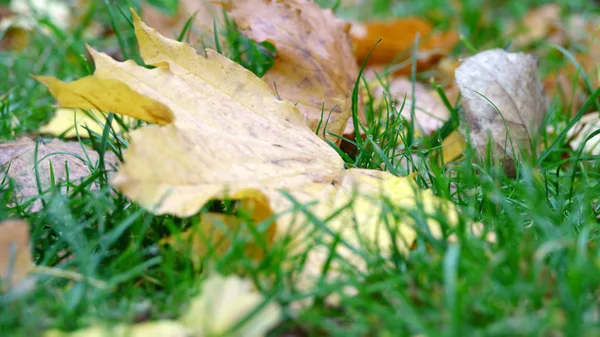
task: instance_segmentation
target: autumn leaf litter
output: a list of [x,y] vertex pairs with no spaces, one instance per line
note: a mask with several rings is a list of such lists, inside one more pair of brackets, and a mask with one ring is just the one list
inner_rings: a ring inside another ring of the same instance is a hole
[[[406,79],[407,67],[380,68],[413,49],[413,36],[426,35],[413,60],[416,71],[432,70],[459,42],[455,32],[435,33],[426,21],[415,18],[386,23],[350,23],[306,0],[284,1],[232,1],[224,5],[241,33],[253,41],[271,43],[277,51],[272,67],[261,77],[211,49],[198,53],[195,45],[172,40],[173,25],[180,25],[191,5],[184,0],[175,20],[150,15],[160,24],[158,31],[146,23],[132,9],[132,20],[144,68],[131,60],[119,61],[88,46],[96,68],[93,74],[66,83],[52,76],[36,76],[57,101],[56,116],[38,130],[39,135],[79,139],[83,142],[26,138],[0,144],[0,161],[13,192],[7,207],[31,214],[46,211],[50,195],[89,192],[121,197],[128,207],[141,206],[147,213],[196,223],[158,239],[155,247],[189,255],[194,275],[200,275],[199,290],[176,316],[146,322],[109,326],[102,320],[76,332],[46,329],[44,336],[264,336],[286,322],[298,319],[317,305],[343,310],[346,301],[360,295],[374,263],[383,270],[398,268],[398,261],[408,264],[440,245],[448,246],[443,265],[448,269],[461,245],[473,241],[487,260],[502,241],[503,234],[489,217],[476,216],[465,200],[477,197],[477,188],[456,190],[461,178],[452,168],[467,165],[476,179],[527,180],[541,187],[547,158],[554,158],[557,146],[570,146],[574,153],[559,165],[593,160],[598,151],[597,113],[577,113],[572,122],[546,127],[550,104],[539,76],[536,56],[493,48],[462,59],[446,92],[460,95],[460,105],[452,106],[433,78],[428,86]],[[31,293],[48,277],[72,283],[83,282],[99,289],[110,289],[118,284],[67,270],[68,260],[47,266],[32,256],[28,222],[7,219],[0,224],[0,296]],[[411,32],[410,39],[389,42],[376,51],[370,66],[378,72],[353,96],[360,65],[374,36],[387,35],[393,27]],[[240,269],[222,276],[218,266],[235,252],[243,254],[246,266],[261,266],[277,252],[286,258],[276,262],[280,276]],[[201,40],[216,27],[199,17],[189,38]],[[448,173],[454,179],[443,193],[434,189],[436,169]],[[517,41],[521,46],[547,35],[545,26]],[[276,291],[306,294],[281,300],[266,295]],[[322,284],[340,284],[334,292],[317,293]],[[547,129],[558,134],[555,143],[547,140]],[[534,16],[556,16],[549,7]],[[355,135],[353,121],[359,121],[361,133]],[[152,275],[140,282],[160,283]],[[567,168],[575,181],[576,164]],[[343,146],[355,146],[353,152],[343,153]],[[373,110],[388,110],[388,114],[373,115]],[[198,8],[214,10],[208,2]]]

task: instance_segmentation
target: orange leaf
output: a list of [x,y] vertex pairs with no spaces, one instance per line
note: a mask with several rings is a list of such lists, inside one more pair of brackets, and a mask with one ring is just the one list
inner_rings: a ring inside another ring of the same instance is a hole
[[[355,54],[359,63],[364,62],[369,52],[380,38],[381,41],[369,56],[368,65],[387,64],[396,61],[406,60],[410,58],[417,35],[419,36],[418,68],[422,70],[432,65],[449,52],[458,43],[458,34],[452,31],[445,33],[434,33],[432,25],[420,18],[406,17],[387,22],[371,22],[362,24],[358,23],[353,25],[350,33],[355,45]],[[410,73],[410,65],[398,70],[402,74]]]

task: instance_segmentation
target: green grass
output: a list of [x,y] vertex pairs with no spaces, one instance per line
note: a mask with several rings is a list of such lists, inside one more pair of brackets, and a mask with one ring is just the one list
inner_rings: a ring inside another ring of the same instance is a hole
[[[36,336],[49,327],[71,330],[101,322],[118,323],[178,317],[198,288],[208,268],[227,274],[240,273],[255,281],[258,289],[282,304],[286,320],[270,335],[393,336],[598,336],[600,332],[600,248],[597,243],[600,226],[600,159],[577,155],[557,136],[566,126],[565,103],[554,99],[544,123],[559,128],[555,134],[541,133],[539,140],[547,150],[537,166],[520,165],[518,178],[509,178],[489,160],[480,160],[470,147],[461,161],[443,166],[436,164],[438,138],[419,138],[400,140],[398,149],[393,144],[412,127],[405,121],[391,119],[363,140],[353,140],[360,147],[355,156],[346,156],[347,167],[380,168],[382,164],[401,175],[417,172],[420,185],[453,202],[463,211],[456,245],[434,238],[424,229],[426,217],[421,209],[405,211],[390,203],[385,210],[398,220],[411,216],[421,230],[416,246],[408,259],[397,253],[388,261],[368,247],[356,247],[368,263],[367,274],[347,267],[340,282],[322,282],[307,294],[286,286],[290,275],[282,269],[282,260],[302,266],[303,254],[294,257],[285,251],[285,242],[276,243],[259,262],[248,259],[244,251],[254,238],[240,234],[233,237],[232,247],[223,255],[209,254],[199,257],[190,251],[180,251],[158,244],[161,239],[198,225],[198,216],[184,219],[150,214],[114,191],[108,184],[102,167],[96,166],[91,179],[62,193],[53,188],[40,196],[47,204],[40,213],[28,213],[23,205],[12,207],[5,206],[15,188],[6,180],[0,192],[0,218],[24,218],[30,222],[32,247],[36,264],[69,270],[106,283],[106,287],[40,274],[36,287],[29,292],[0,294],[0,330],[2,336]],[[28,48],[19,52],[0,51],[0,88],[0,138],[7,140],[34,134],[38,127],[52,116],[54,98],[29,75],[42,74],[70,80],[90,74],[92,67],[85,55],[85,42],[100,50],[112,50],[139,61],[131,26],[123,14],[132,3],[96,2],[88,14],[91,20],[113,26],[120,36],[86,41],[82,27],[71,33],[50,27],[50,34],[34,34]],[[440,27],[449,26],[448,17],[442,20],[432,14],[432,7],[448,12],[459,23],[461,33],[478,50],[508,46],[510,41],[502,35],[506,22],[525,14],[535,1],[504,2],[491,1],[482,13],[481,1],[463,1],[463,10],[457,11],[441,0],[400,2],[374,0],[368,9],[340,8],[340,15],[357,18],[358,13],[368,13],[374,18],[409,15],[431,16]],[[260,75],[269,68],[274,51],[271,45],[259,45],[238,35],[232,26],[226,33],[230,48],[223,53]],[[466,220],[479,221],[498,236],[496,245],[464,234]],[[567,63],[560,53],[549,53],[552,47],[542,44],[532,51],[547,57],[540,60],[541,71]],[[352,285],[360,291],[357,296],[343,297],[339,309],[325,306],[322,298],[339,291],[345,285]],[[561,1],[565,12],[597,13],[598,8],[586,1]],[[292,301],[316,295],[318,299],[311,308],[294,317],[288,306]],[[378,116],[394,115],[391,109],[373,110],[371,102],[366,103],[370,126],[384,123]],[[99,137],[85,143],[101,148],[110,145],[118,149],[127,145],[109,137]],[[215,202],[200,211],[232,212],[231,205]],[[319,236],[328,236],[324,222],[306,224]],[[459,45],[454,55],[471,55],[466,45]],[[493,19],[482,25],[477,23],[481,14]],[[460,120],[453,119],[446,128],[455,129]],[[402,159],[413,155],[423,160],[411,162]],[[333,7],[336,1],[322,1],[324,6]],[[591,100],[587,111],[593,111],[595,100]],[[443,213],[436,218],[445,225]],[[449,107],[460,113],[460,105]],[[203,262],[195,266],[192,257]],[[89,189],[92,182],[101,188]],[[50,25],[40,21],[40,29]]]

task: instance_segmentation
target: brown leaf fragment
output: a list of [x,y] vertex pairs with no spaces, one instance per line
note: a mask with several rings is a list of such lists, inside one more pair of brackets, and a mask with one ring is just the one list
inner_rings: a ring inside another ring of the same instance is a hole
[[456,80],[462,96],[466,119],[470,129],[469,134],[474,147],[482,154],[486,151],[488,139],[491,138],[493,146],[499,155],[508,175],[515,175],[514,159],[519,160],[526,153],[531,152],[531,142],[547,110],[547,105],[543,92],[543,88],[537,74],[537,61],[534,56],[521,53],[508,53],[500,49],[495,49],[482,52],[464,60],[456,70]]
[[24,220],[6,220],[0,223],[0,293],[2,293],[7,285],[12,287],[24,279],[27,275],[34,267],[34,265],[30,249],[29,236],[29,225]]
[[[89,164],[93,166],[97,165],[99,158],[98,153],[90,149],[86,149],[78,142],[63,142],[56,139],[48,143],[41,141],[34,141],[28,138],[23,138],[17,141],[0,144],[0,165],[3,179],[5,174],[14,179],[17,187],[15,196],[16,202],[20,203],[39,195],[36,173],[39,177],[42,192],[51,186],[51,177],[50,164],[55,183],[67,181],[73,182],[88,176],[91,172],[87,161],[89,157]],[[112,170],[116,168],[117,158],[111,153],[107,153],[104,159],[106,168]],[[41,209],[42,205],[39,199],[33,203],[31,211],[37,211]]]
[[[320,127],[319,136],[323,138],[325,126],[330,133],[341,135],[351,115],[351,96],[358,73],[358,68],[353,52],[349,33],[349,23],[337,18],[330,9],[324,10],[311,1],[303,0],[280,1],[270,0],[232,0],[230,14],[245,35],[258,42],[268,41],[276,47],[277,54],[273,67],[264,75],[263,80],[283,98],[297,104],[298,108],[307,119],[312,130],[316,130]],[[333,136],[326,137],[338,145],[341,139]]]

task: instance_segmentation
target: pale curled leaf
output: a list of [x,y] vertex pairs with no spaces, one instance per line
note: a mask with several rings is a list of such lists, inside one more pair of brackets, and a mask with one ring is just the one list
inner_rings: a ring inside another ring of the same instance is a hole
[[[584,115],[576,125],[568,132],[567,137],[572,138],[570,145],[573,150],[578,150],[583,145],[583,152],[592,155],[600,155],[600,134],[595,135],[588,140],[587,138],[594,132],[600,129],[600,113],[596,112]],[[585,145],[582,144],[586,141]]]
[[[87,161],[89,157],[91,165],[97,165],[99,158],[98,153],[84,147],[78,142],[65,142],[55,139],[48,143],[41,141],[36,142],[28,138],[24,138],[17,141],[0,144],[0,166],[3,170],[2,173],[15,180],[16,186],[16,201],[20,203],[28,199],[39,195],[39,188],[43,191],[49,188],[52,182],[50,177],[54,176],[54,183],[58,184],[65,181],[75,182],[91,174]],[[109,170],[116,168],[117,158],[111,152],[105,154],[105,167]],[[33,205],[31,211],[38,211],[42,206],[40,201],[36,200]],[[38,187],[38,178],[41,185]],[[52,176],[50,170],[52,166]]]
[[[281,320],[282,311],[278,303],[270,301],[265,304],[265,298],[253,289],[252,283],[248,280],[233,276],[223,277],[215,273],[203,282],[200,295],[193,299],[189,308],[180,319],[181,323],[192,331],[195,336],[219,336],[229,331],[244,319],[251,315],[242,325],[227,336],[236,337],[262,337]],[[255,309],[259,311],[254,313]]]
[[[329,132],[341,135],[351,115],[352,103],[351,99],[352,91],[358,75],[358,67],[353,53],[349,33],[349,24],[336,17],[330,9],[324,10],[311,1],[301,0],[282,1],[268,0],[234,0],[231,4],[230,14],[245,35],[259,42],[266,41],[271,42],[278,49],[273,67],[263,77],[264,81],[278,92],[281,97],[298,104],[298,109],[305,115],[312,130],[317,130],[322,119],[319,134],[322,137],[326,124]],[[339,145],[340,139],[334,136],[327,136],[334,143]]]
[[521,53],[508,53],[500,49],[495,49],[482,52],[464,60],[456,70],[456,80],[461,93],[467,122],[470,129],[469,135],[474,146],[480,153],[484,153],[490,136],[495,149],[501,156],[508,174],[514,174],[514,159],[521,160],[522,154],[531,152],[532,141],[547,110],[547,104],[543,92],[543,88],[537,75],[537,61],[534,56]]
[[32,259],[31,250],[29,239],[29,226],[26,221],[18,220],[6,220],[0,223],[0,295],[6,286],[15,286],[24,279],[35,266]]

